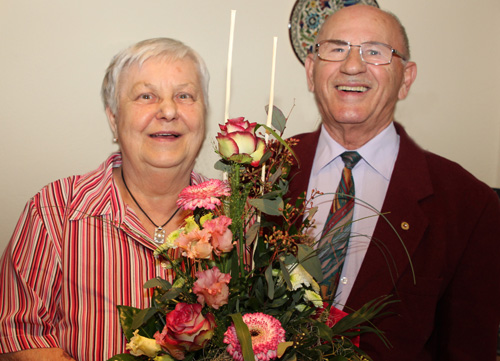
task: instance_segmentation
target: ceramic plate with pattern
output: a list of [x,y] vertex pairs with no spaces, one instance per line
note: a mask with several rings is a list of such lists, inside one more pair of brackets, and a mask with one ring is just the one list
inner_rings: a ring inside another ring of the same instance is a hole
[[292,10],[289,25],[289,34],[292,46],[296,55],[303,65],[307,56],[312,51],[317,33],[325,19],[336,11],[344,7],[360,3],[379,7],[376,0],[332,0],[328,1],[324,0],[297,0]]

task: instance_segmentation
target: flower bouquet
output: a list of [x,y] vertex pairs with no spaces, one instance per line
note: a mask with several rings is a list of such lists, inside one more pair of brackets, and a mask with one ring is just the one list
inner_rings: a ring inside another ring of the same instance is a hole
[[[111,360],[252,360],[369,360],[359,347],[358,335],[365,332],[376,332],[383,339],[381,332],[370,325],[369,320],[381,314],[386,298],[375,300],[349,315],[322,300],[318,283],[322,280],[322,272],[314,247],[316,241],[309,236],[308,230],[313,226],[311,201],[302,199],[292,206],[284,201],[288,186],[287,176],[294,157],[293,146],[298,142],[294,139],[282,140],[286,118],[279,109],[273,107],[272,126],[248,122],[242,118],[228,120],[216,137],[221,158],[215,166],[227,176],[227,181],[213,179],[198,185],[188,187],[180,193],[178,206],[192,211],[182,227],[169,235],[164,243],[155,252],[155,256],[171,270],[173,282],[158,278],[148,281],[143,287],[154,288],[151,307],[143,310],[124,306],[118,307],[129,353],[114,356]],[[265,129],[265,138],[256,131]]]

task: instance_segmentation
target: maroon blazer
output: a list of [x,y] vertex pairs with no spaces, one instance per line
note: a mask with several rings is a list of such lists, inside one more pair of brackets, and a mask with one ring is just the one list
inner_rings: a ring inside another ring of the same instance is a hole
[[[457,164],[422,149],[409,137],[401,125],[395,123],[400,139],[400,148],[382,210],[388,213],[389,224],[380,217],[365,258],[346,305],[351,309],[357,309],[367,302],[383,295],[393,294],[400,301],[386,308],[394,314],[375,321],[375,325],[384,332],[393,348],[389,349],[373,334],[362,335],[361,346],[375,361],[447,360],[458,361],[473,360],[484,361],[495,360],[497,336],[500,319],[500,203],[497,195],[485,184],[479,181]],[[301,140],[295,148],[301,167],[294,167],[291,174],[289,195],[293,202],[301,192],[306,192],[320,130],[292,137]],[[401,237],[406,249],[402,245],[391,225]]]

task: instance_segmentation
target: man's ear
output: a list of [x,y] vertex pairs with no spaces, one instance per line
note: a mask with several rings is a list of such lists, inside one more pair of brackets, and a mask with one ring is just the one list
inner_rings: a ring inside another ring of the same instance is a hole
[[406,98],[412,85],[416,78],[417,74],[417,66],[415,62],[408,62],[405,66],[404,73],[404,77],[403,81],[399,90],[398,97],[399,100],[402,100]]
[[310,54],[306,57],[305,62],[305,66],[308,88],[310,92],[314,92],[314,80],[313,76],[314,68],[314,54]]
[[105,112],[107,116],[110,127],[113,133],[113,135],[116,139],[118,137],[117,130],[116,117],[113,113],[109,106],[107,106],[105,110]]

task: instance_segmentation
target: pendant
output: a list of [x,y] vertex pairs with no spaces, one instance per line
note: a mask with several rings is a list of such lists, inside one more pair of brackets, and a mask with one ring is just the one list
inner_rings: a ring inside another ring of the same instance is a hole
[[164,243],[165,239],[165,230],[161,227],[157,227],[154,234],[154,242],[160,245]]

